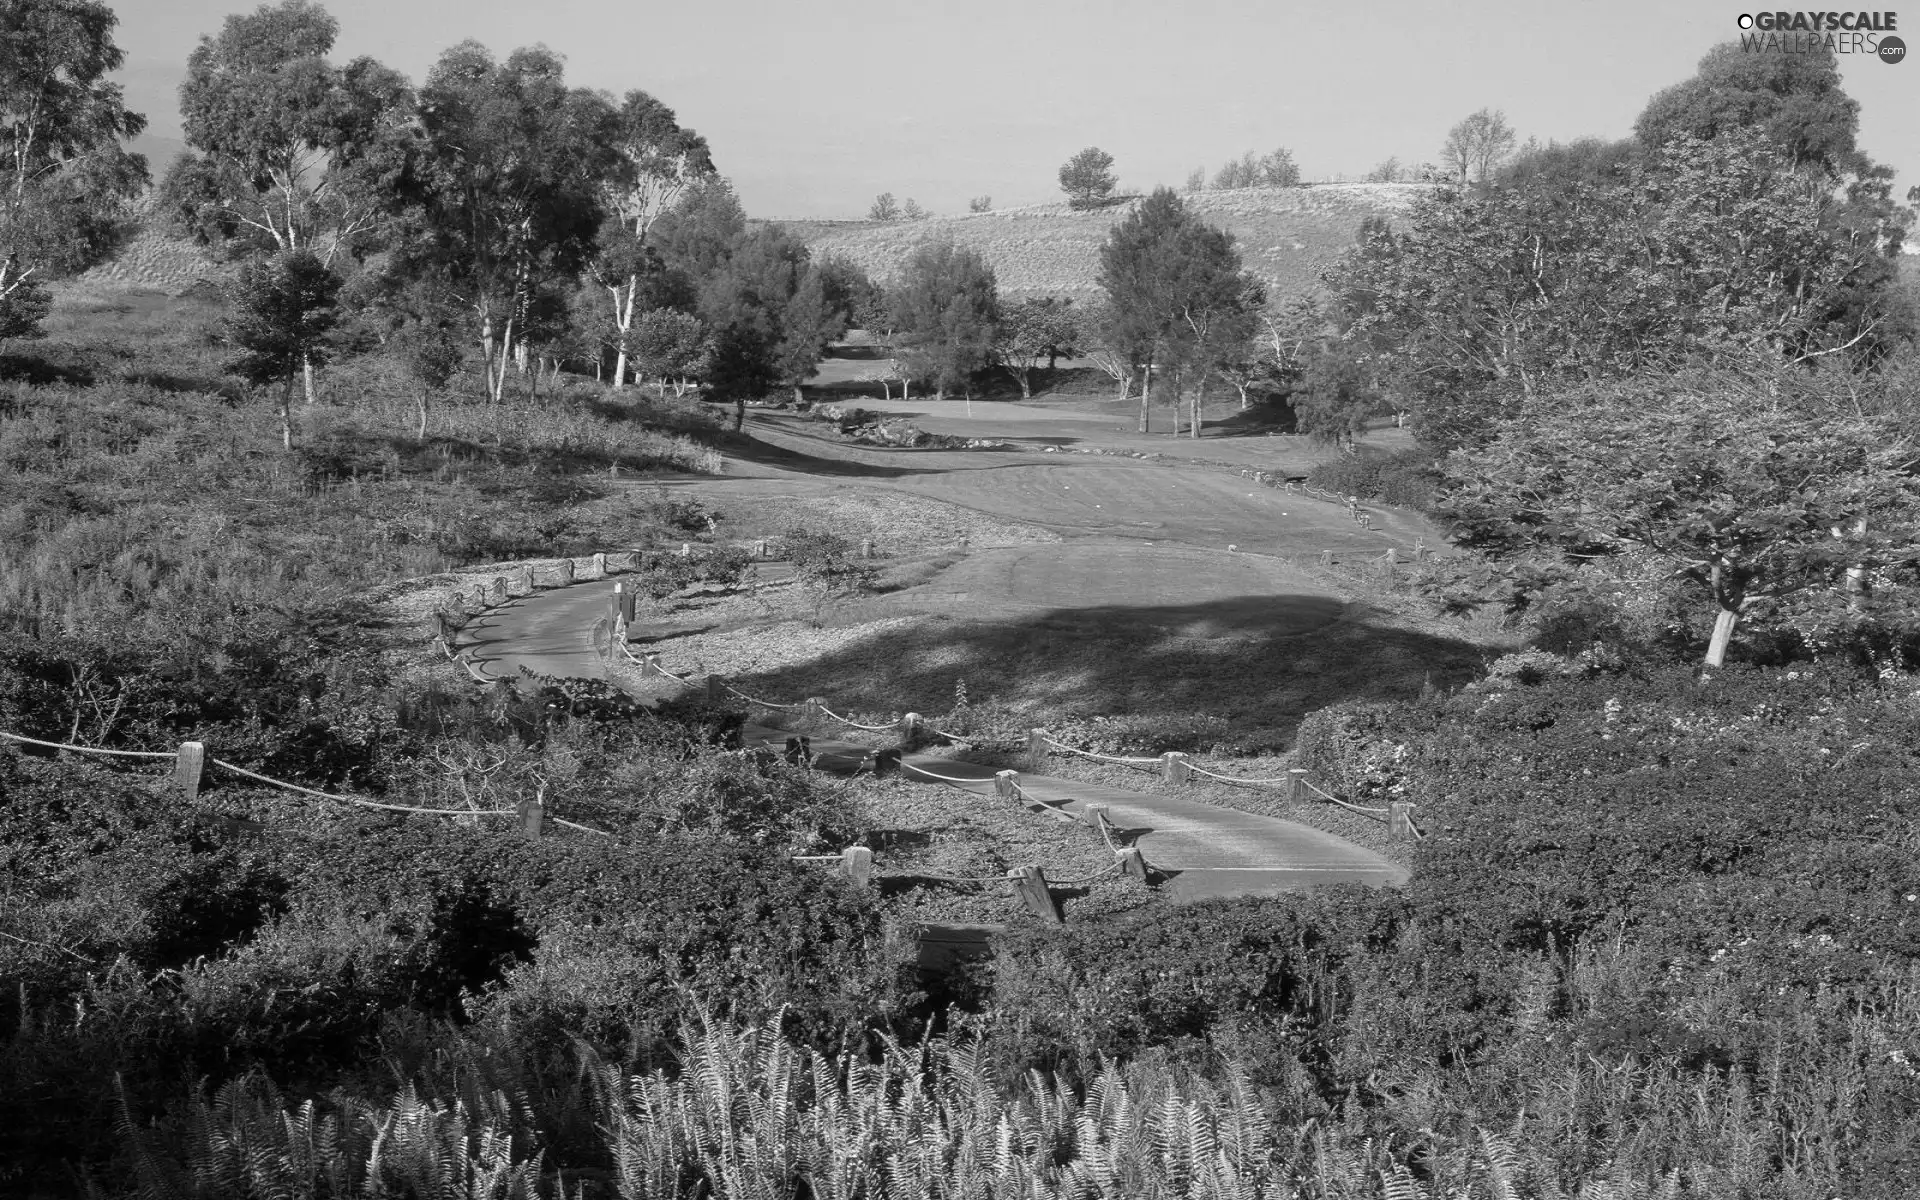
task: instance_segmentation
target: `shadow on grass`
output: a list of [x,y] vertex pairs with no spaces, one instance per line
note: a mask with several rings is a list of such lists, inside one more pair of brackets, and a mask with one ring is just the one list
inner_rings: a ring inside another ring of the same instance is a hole
[[[944,466],[885,466],[847,459],[810,454],[802,450],[773,444],[749,434],[729,435],[721,444],[728,455],[747,464],[828,477],[845,478],[894,479],[920,475],[943,474],[954,468]],[[918,451],[900,448],[887,448],[890,454],[914,454]],[[808,437],[813,435],[783,430],[792,436]]]
[[[1206,604],[1059,609],[979,620],[961,605],[928,620],[875,633],[813,662],[737,678],[735,687],[777,700],[816,694],[865,711],[944,713],[961,682],[973,700],[973,734],[987,729],[999,738],[1022,736],[1032,720],[1130,716],[1170,728],[1193,727],[1197,718],[1217,718],[1206,729],[1226,729],[1228,741],[1252,749],[1285,749],[1304,715],[1344,699],[1403,700],[1417,697],[1425,686],[1451,689],[1476,677],[1488,653],[1463,624],[1457,637],[1413,627],[1417,622],[1370,611],[1302,633],[1297,602],[1334,603],[1323,597],[1251,597]],[[1195,730],[1202,742],[1216,735]]]
[[92,365],[82,362],[67,362],[25,354],[0,354],[0,382],[18,382],[36,386],[46,386],[60,384],[78,387],[90,387],[96,382],[96,374]]

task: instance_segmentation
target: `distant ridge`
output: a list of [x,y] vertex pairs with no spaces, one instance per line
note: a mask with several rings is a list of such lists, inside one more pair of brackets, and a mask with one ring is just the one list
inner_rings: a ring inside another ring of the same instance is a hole
[[[1098,251],[1112,225],[1139,201],[1091,211],[1072,211],[1064,201],[983,213],[890,222],[803,219],[777,222],[807,243],[817,256],[833,254],[853,261],[879,281],[891,280],[919,242],[941,233],[981,253],[995,269],[1002,292],[1011,295],[1093,295],[1097,290]],[[1276,299],[1309,293],[1319,288],[1319,274],[1351,244],[1362,220],[1368,216],[1402,217],[1433,184],[1326,183],[1294,188],[1255,188],[1187,193],[1182,198],[1194,212],[1234,235],[1247,268],[1263,279]]]

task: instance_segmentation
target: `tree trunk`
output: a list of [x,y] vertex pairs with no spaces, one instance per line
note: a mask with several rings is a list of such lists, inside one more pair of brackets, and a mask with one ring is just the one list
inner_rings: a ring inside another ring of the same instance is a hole
[[497,404],[503,399],[505,376],[512,352],[513,317],[510,315],[501,336],[498,369],[492,380],[493,388],[492,401]]
[[1152,363],[1149,359],[1142,380],[1141,405],[1139,415],[1137,432],[1145,434],[1150,432],[1150,407],[1152,391]]
[[801,385],[795,382],[792,387],[796,408],[803,407],[805,403],[805,400]]
[[746,409],[744,395],[740,395],[735,402],[735,415],[733,431],[737,434],[743,430]]
[[292,447],[291,414],[291,404],[294,385],[294,372],[289,372],[285,382],[280,407],[280,413],[283,436],[283,449],[290,451]]
[[422,387],[417,394],[418,416],[418,438],[424,442],[427,433],[428,419],[428,389]]
[[633,305],[637,296],[637,276],[630,276],[627,285],[627,294],[623,303],[618,289],[611,289],[614,294],[615,322],[618,335],[618,350],[612,387],[617,390],[625,386],[626,367],[628,355],[628,339],[631,326]]
[[1207,377],[1203,371],[1192,394],[1190,418],[1190,438],[1195,439],[1201,438],[1202,415]]
[[1723,666],[1726,651],[1738,618],[1738,610],[1722,607],[1718,611],[1705,662],[1708,667],[1719,668]]
[[315,375],[312,360],[310,354],[303,353],[302,364],[305,403],[310,406],[315,403],[316,395]]
[[1018,379],[1020,384],[1022,400],[1031,400],[1031,395],[1029,376],[1029,372],[1025,371],[1018,372]]

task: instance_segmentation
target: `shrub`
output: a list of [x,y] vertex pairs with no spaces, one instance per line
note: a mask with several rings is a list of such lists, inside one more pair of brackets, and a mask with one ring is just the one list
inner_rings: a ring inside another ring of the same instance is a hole
[[864,593],[873,589],[877,576],[873,567],[856,556],[856,547],[849,539],[828,531],[804,527],[791,527],[781,537],[782,554],[792,562],[797,576],[804,586],[829,596]]
[[1345,495],[1353,495],[1393,506],[1425,511],[1431,507],[1439,477],[1432,454],[1424,450],[1407,450],[1390,454],[1364,453],[1346,455],[1315,465],[1307,480],[1311,485]]

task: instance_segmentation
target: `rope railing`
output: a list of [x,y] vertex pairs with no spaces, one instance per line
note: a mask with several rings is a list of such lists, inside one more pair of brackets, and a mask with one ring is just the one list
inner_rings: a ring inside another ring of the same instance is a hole
[[1224,775],[1209,770],[1189,761],[1188,767],[1191,771],[1226,783],[1253,786],[1264,786],[1289,783],[1289,777],[1249,778]]
[[15,742],[53,749],[100,755],[148,759],[172,759],[176,757],[175,752],[149,752],[117,750],[50,742],[5,732],[0,732],[0,737]]
[[899,727],[897,722],[883,725],[870,725],[862,724],[832,711],[823,704],[817,706],[820,713],[829,718],[854,728],[870,732],[882,732],[895,730]]
[[737,697],[757,706],[779,710],[792,710],[802,708],[804,704],[784,704],[758,699],[736,689],[732,685],[722,681],[721,686]]
[[1158,764],[1163,760],[1159,758],[1144,758],[1107,755],[1071,747],[1053,740],[1049,737],[1047,741],[1052,748],[1067,753],[1122,765]]
[[354,805],[392,811],[437,815],[474,816],[516,816],[516,812],[511,810],[457,809],[436,809],[388,804],[345,795],[325,792],[269,777],[210,756],[206,762],[229,772],[279,788],[323,799],[343,802]]
[[976,785],[985,784],[990,785],[995,781],[991,778],[961,778],[941,775],[914,764],[902,763],[900,768],[904,771],[912,771],[916,773],[938,781],[956,785]]

